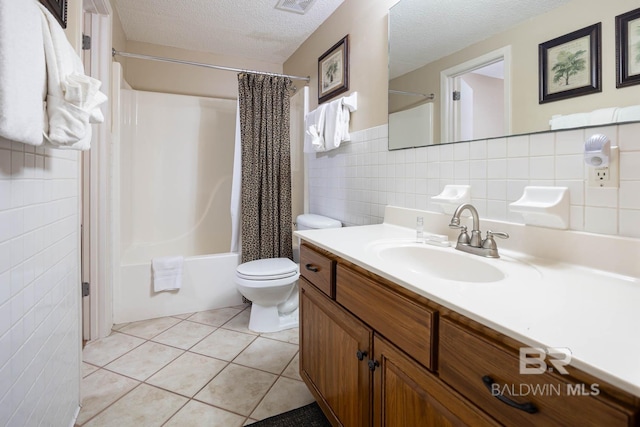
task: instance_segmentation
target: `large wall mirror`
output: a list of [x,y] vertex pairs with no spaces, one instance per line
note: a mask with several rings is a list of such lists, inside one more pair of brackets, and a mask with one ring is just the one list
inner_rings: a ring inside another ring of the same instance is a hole
[[[454,142],[601,124],[619,121],[636,121],[640,117],[640,93],[640,85],[616,88],[616,16],[639,8],[637,0],[528,0],[508,2],[501,0],[476,0],[470,3],[445,0],[400,0],[389,12],[389,149],[400,149],[447,142]],[[539,45],[564,36],[600,22],[601,91],[550,102],[540,102]],[[617,119],[617,113],[622,107],[635,112],[624,120]],[[589,122],[588,117],[596,117],[598,122]]]

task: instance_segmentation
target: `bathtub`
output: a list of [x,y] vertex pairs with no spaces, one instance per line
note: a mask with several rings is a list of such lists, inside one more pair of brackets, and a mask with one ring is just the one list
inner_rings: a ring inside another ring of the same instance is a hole
[[151,275],[151,266],[150,262],[122,265],[120,269],[120,283],[128,285],[114,289],[114,309],[113,318],[115,324],[124,323],[159,317],[175,315],[231,306],[242,304],[242,299],[233,280],[236,268],[239,263],[239,254],[235,253],[210,254],[185,258],[181,290],[154,293]]

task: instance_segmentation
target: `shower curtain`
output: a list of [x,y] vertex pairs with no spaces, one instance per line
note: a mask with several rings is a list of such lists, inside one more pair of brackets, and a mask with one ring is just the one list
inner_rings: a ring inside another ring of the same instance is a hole
[[238,77],[241,148],[241,229],[242,263],[258,259],[279,257],[292,258],[291,183],[290,138],[289,132],[290,114],[290,97],[291,79],[283,77],[248,73],[239,73]]

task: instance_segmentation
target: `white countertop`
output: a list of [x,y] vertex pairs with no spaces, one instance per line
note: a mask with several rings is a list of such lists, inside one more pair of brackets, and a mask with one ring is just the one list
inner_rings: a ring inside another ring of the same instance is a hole
[[[465,254],[491,264],[506,272],[506,278],[497,282],[479,283],[459,282],[423,276],[415,271],[381,260],[372,249],[377,242],[386,240],[415,241],[415,230],[386,223],[382,224],[334,229],[296,231],[295,235],[311,243],[491,328],[530,346],[570,348],[572,354],[571,365],[635,395],[640,397],[640,340],[637,335],[640,324],[640,279],[542,258],[536,258],[500,248],[501,259],[491,259]],[[437,250],[455,251],[454,247],[438,248],[431,246]]]

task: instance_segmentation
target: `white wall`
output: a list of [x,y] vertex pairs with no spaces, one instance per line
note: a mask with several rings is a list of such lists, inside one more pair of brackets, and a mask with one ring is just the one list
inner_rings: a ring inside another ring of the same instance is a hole
[[[79,153],[38,148],[0,139],[0,426],[69,426],[73,421],[80,404],[80,354],[81,350],[80,319],[80,280]],[[68,0],[68,17],[66,34],[75,51],[80,51],[82,19],[82,1]]]
[[79,173],[79,157],[77,152],[43,149],[0,140],[0,425],[20,426],[44,424],[54,426],[66,426],[71,423],[79,403],[80,359],[79,305],[79,211],[78,207]]
[[[310,211],[338,219],[349,225],[379,223],[383,220],[384,206],[389,205],[441,212],[440,208],[431,202],[430,197],[438,194],[446,184],[470,184],[472,189],[472,203],[478,208],[481,218],[523,223],[520,215],[508,213],[508,204],[520,198],[524,187],[528,185],[566,186],[570,188],[571,219],[570,229],[604,234],[640,237],[640,171],[637,166],[640,162],[640,122],[622,125],[545,133],[392,151],[387,151],[387,125],[380,126],[352,133],[352,142],[343,144],[339,149],[326,153],[309,155],[310,199]],[[583,160],[584,139],[594,133],[604,133],[611,138],[612,144],[620,146],[620,189],[589,188],[585,181],[587,170]]]

